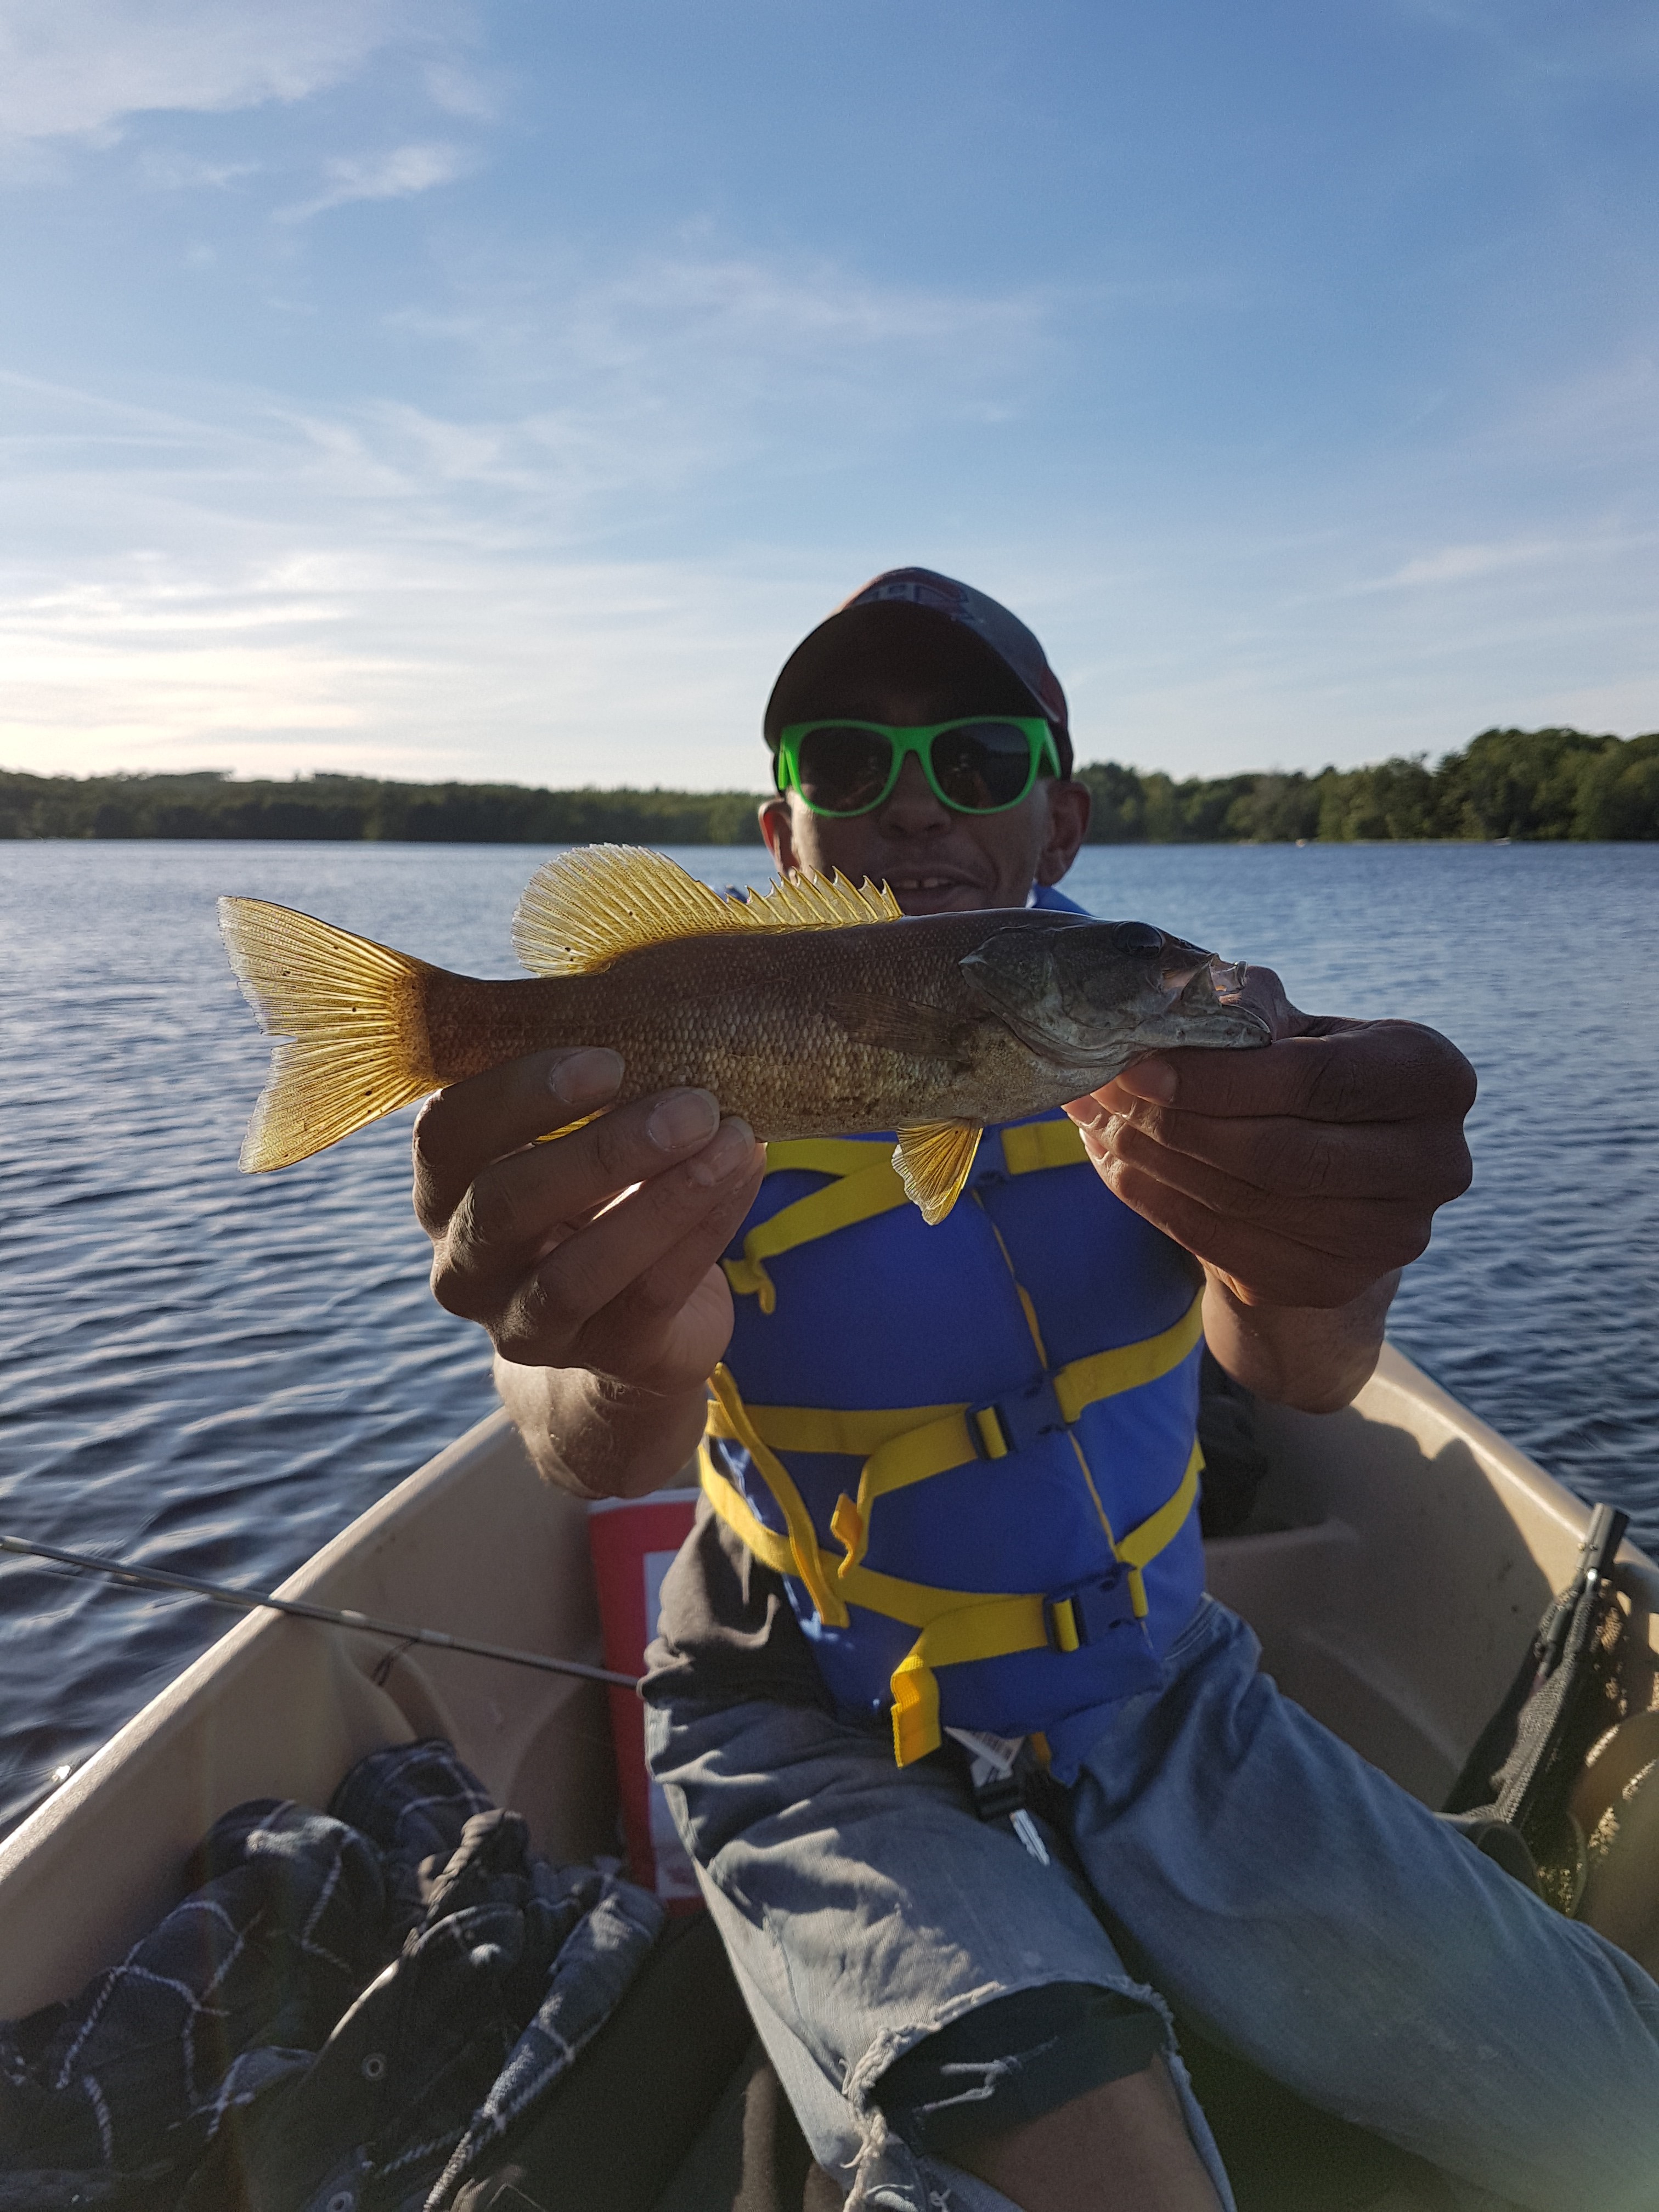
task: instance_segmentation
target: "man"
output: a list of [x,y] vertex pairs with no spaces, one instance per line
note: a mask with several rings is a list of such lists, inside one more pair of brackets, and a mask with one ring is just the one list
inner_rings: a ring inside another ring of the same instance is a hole
[[[428,1107],[416,1132],[416,1208],[434,1240],[436,1295],[490,1330],[502,1395],[543,1473],[582,1495],[642,1493],[674,1475],[708,1423],[705,1512],[669,1579],[649,1685],[654,1755],[754,2014],[817,2155],[866,2203],[966,2212],[1211,2212],[1229,2186],[1176,2051],[1170,2004],[1311,2099],[1404,2142],[1465,2179],[1533,2206],[1647,2204],[1659,2107],[1659,1987],[1591,1931],[1560,1920],[1276,1694],[1241,1623],[1199,1594],[1192,1441],[1198,1328],[1229,1373],[1259,1395],[1318,1412],[1346,1405],[1372,1370],[1400,1269],[1425,1249],[1434,1209],[1466,1187],[1472,1072],[1446,1041],[1413,1024],[1309,1019],[1263,969],[1246,987],[1276,1042],[1260,1053],[1172,1053],[1142,1063],[1060,1121],[1008,1133],[947,1224],[928,1231],[848,1146],[778,1147],[771,1171],[750,1131],[695,1091],[634,1103],[545,1147],[531,1140],[613,1097],[621,1064],[602,1047],[546,1053],[456,1088]],[[927,571],[878,577],[791,656],[766,714],[780,787],[761,816],[774,860],[887,882],[907,914],[1051,904],[1087,830],[1088,793],[1073,778],[1065,699],[1032,635],[993,600]],[[951,1727],[1024,1736],[1048,1758],[1047,1828],[979,1820]],[[982,1396],[981,1439],[874,1474],[886,1445]],[[927,1643],[950,1583],[1045,1625]],[[1069,1376],[1069,1414],[1020,1431],[1016,1401],[1054,1406]]]

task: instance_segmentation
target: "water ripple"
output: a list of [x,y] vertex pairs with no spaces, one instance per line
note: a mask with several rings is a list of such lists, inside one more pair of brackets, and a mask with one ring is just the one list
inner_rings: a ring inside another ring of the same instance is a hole
[[[268,1587],[493,1403],[483,1339],[434,1305],[426,1288],[427,1246],[408,1209],[407,1113],[277,1178],[242,1177],[234,1158],[267,1057],[222,958],[211,902],[220,890],[275,898],[471,973],[513,973],[507,922],[539,854],[525,848],[86,844],[0,847],[0,1528],[198,1575]],[[1659,1542],[1659,1370],[1650,1353],[1659,1265],[1659,1178],[1654,1172],[1659,1029],[1638,992],[1659,908],[1659,848],[1094,848],[1066,886],[1103,914],[1147,916],[1225,951],[1278,966],[1296,1000],[1315,1011],[1417,1016],[1453,1035],[1480,1070],[1474,1189],[1447,1213],[1397,1304],[1394,1333],[1449,1388],[1581,1492],[1626,1504],[1650,1545]],[[0,1564],[0,1832],[222,1630],[224,1616],[197,1600],[137,1593],[14,1559]],[[753,849],[680,855],[709,881],[744,880],[757,866]]]

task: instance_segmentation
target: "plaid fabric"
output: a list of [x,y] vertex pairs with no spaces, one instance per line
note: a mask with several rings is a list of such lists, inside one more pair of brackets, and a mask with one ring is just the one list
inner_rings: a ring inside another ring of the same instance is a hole
[[187,1869],[188,1894],[167,1917],[73,2001],[0,2027],[0,2206],[103,2203],[197,2210],[245,2203],[264,2212],[441,2212],[488,2150],[550,2091],[607,2016],[652,1945],[662,1919],[655,1899],[589,1867],[556,1869],[530,1849],[524,1821],[496,1808],[447,1744],[432,1741],[373,1753],[346,1776],[326,1814],[272,1800],[240,1807],[216,1823]]

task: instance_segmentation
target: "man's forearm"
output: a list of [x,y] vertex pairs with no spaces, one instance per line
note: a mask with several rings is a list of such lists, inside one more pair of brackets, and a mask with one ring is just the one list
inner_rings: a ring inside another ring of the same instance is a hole
[[1400,1280],[1400,1270],[1391,1271],[1344,1307],[1301,1308],[1249,1304],[1238,1298],[1216,1270],[1206,1267],[1205,1336],[1217,1359],[1231,1376],[1260,1397],[1311,1413],[1335,1412],[1351,1402],[1375,1369],[1383,1340],[1386,1316]]
[[584,1370],[526,1367],[497,1358],[494,1365],[497,1389],[543,1478],[580,1497],[639,1496],[670,1483],[693,1455],[702,1430],[706,1400],[702,1390],[675,1399],[626,1387]]

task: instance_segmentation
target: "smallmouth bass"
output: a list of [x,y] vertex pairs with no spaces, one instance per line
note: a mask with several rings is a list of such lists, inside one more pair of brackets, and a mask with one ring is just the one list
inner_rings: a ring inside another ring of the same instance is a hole
[[1100,1088],[1146,1054],[1176,1046],[1255,1047],[1270,1041],[1261,1018],[1225,1000],[1243,971],[1152,926],[1035,909],[1001,909],[905,918],[886,889],[802,873],[746,897],[722,896],[661,855],[639,848],[581,848],[545,864],[521,896],[511,933],[531,979],[489,981],[454,974],[280,906],[234,896],[220,900],[221,925],[233,968],[265,1032],[282,1037],[241,1149],[242,1168],[262,1172],[296,1163],[405,1103],[514,1059],[556,1045],[608,1045],[626,1064],[617,1103],[680,1085],[704,1087],[765,1140],[899,1131],[894,1164],[929,1223],[946,1215],[969,1176],[982,1126],[1030,1117]]

